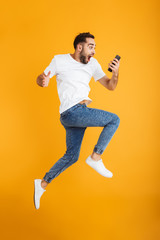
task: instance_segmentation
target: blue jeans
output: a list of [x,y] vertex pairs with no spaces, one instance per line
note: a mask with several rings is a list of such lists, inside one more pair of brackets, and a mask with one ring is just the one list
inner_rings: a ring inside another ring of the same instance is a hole
[[80,152],[81,145],[84,134],[87,127],[104,127],[100,135],[96,145],[94,147],[93,151],[99,154],[103,153],[114,134],[118,127],[120,122],[120,118],[116,114],[103,110],[92,108],[87,107],[85,103],[82,104],[78,103],[60,114],[60,122],[64,127],[66,131],[66,149],[67,149],[65,153],[52,167],[45,175],[43,179],[49,183],[62,172],[78,160]]

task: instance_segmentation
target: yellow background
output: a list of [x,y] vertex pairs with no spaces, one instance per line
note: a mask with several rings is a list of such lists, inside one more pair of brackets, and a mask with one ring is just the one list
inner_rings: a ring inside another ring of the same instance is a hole
[[[0,9],[1,27],[0,49],[1,55],[1,75],[0,98],[1,115],[0,119],[1,133],[0,147],[1,159],[1,180],[0,184],[1,194],[0,200],[1,224],[1,239],[26,239],[85,240],[150,240],[159,238],[160,212],[159,169],[160,165],[159,150],[159,121],[159,81],[159,0],[127,1],[72,1],[19,1],[15,1],[4,1]],[[108,179],[103,177],[86,165],[85,160],[92,151],[103,128],[87,128],[84,137],[78,162],[63,172],[49,184],[44,195],[42,196],[40,209],[36,210],[33,203],[34,179],[42,177],[64,153],[66,149],[65,140],[65,131],[59,120],[59,101],[55,76],[51,79],[48,88],[41,88],[36,83],[37,76],[42,73],[49,64],[55,54],[74,53],[73,42],[76,35],[88,31],[95,35],[96,49],[96,57],[108,77],[113,75],[107,71],[108,64],[118,53],[121,57],[119,72],[119,82],[114,92],[106,89],[92,78],[90,84],[91,90],[89,96],[93,101],[89,106],[116,113],[120,118],[120,126],[102,156],[103,161],[107,168],[113,172],[113,179]]]

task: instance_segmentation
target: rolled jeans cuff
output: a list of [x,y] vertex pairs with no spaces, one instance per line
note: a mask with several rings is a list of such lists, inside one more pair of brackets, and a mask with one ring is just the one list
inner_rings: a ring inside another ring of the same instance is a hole
[[51,183],[51,181],[52,179],[47,177],[46,174],[43,178],[46,182]]
[[93,151],[99,154],[102,154],[103,152],[103,150],[96,147],[95,146]]

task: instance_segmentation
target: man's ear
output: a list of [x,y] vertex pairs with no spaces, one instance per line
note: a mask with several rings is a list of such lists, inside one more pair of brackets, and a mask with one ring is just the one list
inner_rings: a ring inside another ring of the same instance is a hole
[[77,48],[80,53],[82,50],[82,44],[80,42],[78,45],[77,43]]

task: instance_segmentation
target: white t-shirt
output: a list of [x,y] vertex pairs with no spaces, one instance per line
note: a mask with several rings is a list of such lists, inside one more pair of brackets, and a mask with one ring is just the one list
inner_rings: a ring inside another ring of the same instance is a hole
[[47,68],[43,72],[47,75],[49,71],[51,71],[50,78],[51,78],[55,75],[56,75],[57,87],[58,95],[61,103],[59,109],[60,114],[71,107],[83,100],[88,100],[88,103],[91,103],[92,101],[88,96],[88,95],[90,91],[89,83],[93,75],[94,80],[96,81],[104,76],[106,76],[97,60],[95,58],[91,57],[89,62],[86,64],[77,61],[68,53],[69,54],[64,54],[54,55],[54,57]]

